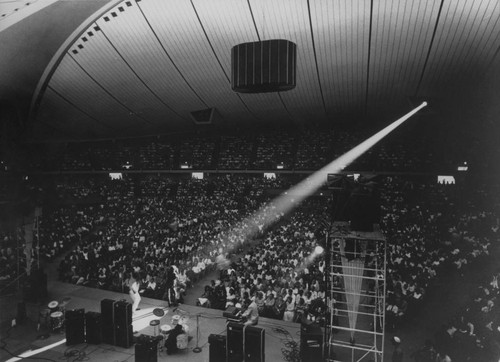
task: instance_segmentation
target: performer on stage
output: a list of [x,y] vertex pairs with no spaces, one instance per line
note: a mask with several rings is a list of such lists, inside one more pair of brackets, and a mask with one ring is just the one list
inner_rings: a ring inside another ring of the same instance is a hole
[[244,323],[246,326],[251,325],[257,325],[259,317],[258,307],[256,302],[254,301],[256,300],[252,300],[252,301],[245,311],[242,315],[242,317],[246,317],[247,321]]
[[137,311],[135,310],[140,310],[140,308],[138,308],[141,298],[139,292],[140,283],[139,274],[135,272],[132,273],[132,277],[130,280],[129,290],[129,294],[132,300],[133,305],[132,306],[132,312],[133,314]]

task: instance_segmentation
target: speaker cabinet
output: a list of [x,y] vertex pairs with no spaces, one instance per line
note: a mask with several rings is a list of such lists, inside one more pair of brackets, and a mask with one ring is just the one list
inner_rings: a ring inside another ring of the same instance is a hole
[[209,345],[209,362],[222,362],[226,361],[226,350],[227,336],[223,335],[210,334],[208,338]]
[[87,312],[85,315],[85,328],[86,334],[85,332],[86,343],[91,344],[100,344],[102,341],[102,329],[101,314],[94,312]]
[[295,88],[296,82],[296,44],[287,40],[278,39],[264,41],[245,43],[234,46],[231,50],[232,69],[231,76],[231,83],[233,91],[244,93],[256,93],[286,91]]
[[127,348],[131,347],[133,344],[133,328],[132,324],[126,325],[115,324],[115,335],[116,341],[115,345],[120,347]]
[[115,327],[115,317],[114,319],[115,305],[116,301],[111,299],[103,299],[101,302],[101,312],[102,334],[102,341],[107,344],[114,345],[116,344]]
[[245,362],[265,362],[265,330],[258,327],[248,326],[244,328],[244,346]]
[[114,320],[116,324],[125,325],[133,324],[132,323],[132,304],[128,302],[124,301],[117,301],[114,305]]
[[244,360],[243,341],[243,333],[244,325],[237,323],[229,322],[227,325],[227,335],[226,346],[227,362],[241,362]]
[[301,337],[300,352],[303,362],[312,362],[321,361],[323,357],[323,332],[321,328],[318,324],[314,323],[309,325],[301,324]]
[[153,337],[144,335],[140,335],[137,339],[137,343],[135,345],[135,362],[158,362],[158,339]]
[[80,344],[85,342],[85,320],[84,316],[85,312],[84,309],[67,310],[65,314],[66,332],[66,346]]

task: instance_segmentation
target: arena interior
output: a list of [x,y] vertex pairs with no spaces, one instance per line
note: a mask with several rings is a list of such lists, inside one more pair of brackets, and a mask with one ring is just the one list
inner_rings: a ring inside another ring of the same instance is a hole
[[490,0],[0,0],[0,361],[239,361],[500,362],[500,209],[500,2]]

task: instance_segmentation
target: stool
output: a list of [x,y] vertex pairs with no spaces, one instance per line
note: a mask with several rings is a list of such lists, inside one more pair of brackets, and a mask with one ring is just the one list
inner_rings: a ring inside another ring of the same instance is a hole
[[156,337],[158,334],[158,327],[160,323],[160,320],[156,319],[155,320],[151,320],[150,322],[150,326],[154,327],[154,336]]

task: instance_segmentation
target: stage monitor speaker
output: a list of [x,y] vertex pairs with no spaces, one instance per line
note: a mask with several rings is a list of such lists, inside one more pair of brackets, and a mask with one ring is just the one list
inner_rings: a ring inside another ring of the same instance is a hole
[[158,362],[158,339],[151,336],[141,335],[137,337],[137,342],[135,345],[135,362]]
[[102,327],[101,314],[96,312],[90,312],[90,311],[85,314],[85,331],[86,343],[91,344],[100,344],[102,341]]
[[246,326],[244,330],[244,348],[245,362],[265,362],[265,330],[262,328],[250,326]]
[[229,322],[227,325],[226,353],[227,357],[227,362],[239,362],[243,361],[244,357],[243,342],[243,333],[244,325],[239,323]]
[[126,325],[132,324],[132,304],[128,302],[121,300],[123,301],[117,301],[114,305],[114,320],[115,324]]
[[115,309],[114,304],[115,306],[116,301],[111,299],[102,299],[101,302],[101,312],[102,334],[102,341],[107,344],[114,345],[116,344],[115,327],[115,320],[114,315]]
[[223,335],[210,334],[208,338],[208,343],[210,344],[209,349],[209,362],[223,362],[227,361],[226,352],[226,342],[227,336]]
[[323,332],[320,326],[316,322],[308,325],[304,324],[301,325],[301,333],[300,354],[303,362],[314,362],[321,361],[323,357]]
[[77,309],[73,310],[69,310],[65,312],[65,319],[66,327],[65,325],[66,333],[66,344],[67,346],[85,343],[85,320],[84,316],[85,312],[84,309]]
[[296,44],[290,41],[281,39],[270,40],[238,44],[231,49],[232,72],[231,73],[231,83],[233,91],[243,93],[252,93],[279,92],[291,90],[296,87],[296,59],[297,53]]

